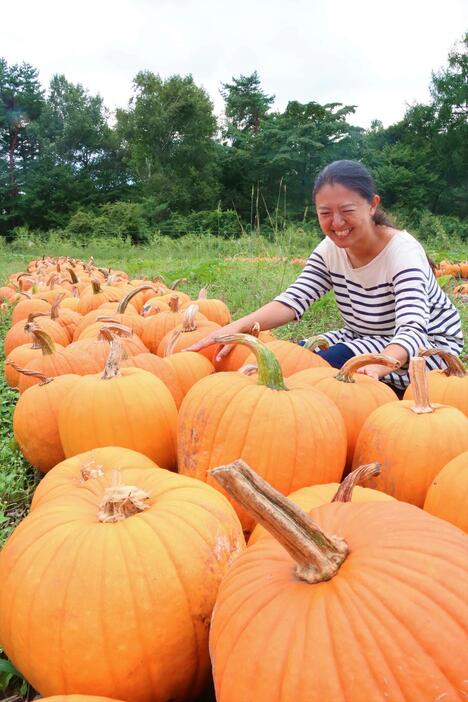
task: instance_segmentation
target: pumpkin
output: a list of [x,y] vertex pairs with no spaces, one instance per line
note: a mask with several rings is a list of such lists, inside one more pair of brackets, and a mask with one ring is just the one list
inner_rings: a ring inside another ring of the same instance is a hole
[[[207,288],[202,288],[199,293],[196,301],[194,301],[199,308],[199,311],[209,320],[216,323],[220,326],[225,326],[231,322],[231,315],[228,306],[221,300],[214,298],[208,298]],[[186,309],[193,302],[189,301],[182,305],[182,310]]]
[[[220,360],[216,360],[217,353],[221,348],[221,346],[217,346],[213,361],[216,371],[237,371],[245,364],[246,360],[251,354],[249,347],[241,344],[235,344],[229,353]],[[270,331],[261,331],[259,323],[255,322],[249,332],[253,336],[257,337],[266,344],[276,339]]]
[[[286,494],[306,485],[336,481],[342,474],[346,452],[346,432],[341,414],[336,407],[324,394],[298,382],[285,385],[279,364],[269,347],[250,335],[235,334],[216,337],[219,343],[243,343],[256,353],[259,370],[258,377],[253,378],[239,373],[217,373],[202,379],[191,388],[184,399],[179,411],[178,442],[178,458],[179,472],[216,484],[207,473],[209,469],[240,457],[251,463],[260,474],[268,478],[276,488]],[[244,529],[249,532],[255,524],[252,518],[240,509],[239,513]]]
[[64,460],[54,466],[54,470],[47,473],[36,488],[31,503],[31,510],[61,495],[66,494],[72,489],[84,484],[88,480],[99,477],[113,470],[130,469],[158,468],[157,464],[141,453],[120,447],[111,446],[93,449]]
[[[468,373],[459,357],[451,353],[444,349],[436,348],[432,349],[424,349],[419,352],[419,355],[424,358],[435,355],[439,355],[447,366],[444,370],[435,369],[428,372],[428,379],[429,393],[432,400],[439,403],[449,405],[456,407],[460,410],[468,417]],[[413,389],[410,383],[404,394],[404,399],[407,400],[413,399]]]
[[[83,360],[78,361],[66,353],[66,349],[60,346],[56,347],[51,337],[45,332],[38,328],[34,325],[31,329],[31,333],[36,344],[39,345],[40,353],[29,359],[24,367],[25,370],[34,371],[38,372],[39,376],[21,373],[18,379],[18,388],[21,394],[33,385],[39,383],[42,375],[44,375],[49,378],[67,374],[81,374],[80,371],[87,372],[91,372],[91,366],[87,368]],[[15,348],[8,358],[13,357]]]
[[43,300],[35,298],[29,298],[25,299],[21,299],[16,305],[13,311],[11,319],[11,324],[12,326],[17,323],[27,319],[31,313],[36,313],[41,312],[45,314],[49,314],[51,310],[51,304]]
[[82,293],[80,297],[80,302],[78,306],[78,312],[83,315],[97,308],[104,302],[118,301],[125,295],[124,291],[120,290],[116,287],[106,285],[102,285],[97,279],[93,279],[90,287],[86,288]]
[[212,473],[272,534],[247,549],[234,563],[221,584],[210,630],[210,648],[217,702],[235,702],[251,700],[257,702],[345,702],[462,700],[468,691],[466,675],[466,634],[468,626],[466,538],[462,531],[411,505],[399,502],[335,502],[317,507],[308,515],[242,465],[215,469]]
[[83,316],[75,310],[61,306],[64,300],[63,294],[57,296],[55,300],[53,301],[50,313],[51,314],[51,318],[64,328],[68,335],[69,343],[73,340],[75,331]]
[[64,460],[65,456],[59,434],[58,423],[58,415],[61,403],[81,378],[76,375],[63,375],[53,378],[48,378],[39,372],[16,367],[20,374],[32,375],[39,383],[28,388],[18,399],[13,414],[13,430],[16,442],[27,461],[33,466],[44,473],[48,471],[57,464]]
[[145,317],[145,324],[141,338],[144,343],[150,352],[157,354],[159,345],[164,336],[178,325],[182,318],[182,314],[179,308],[179,301],[176,296],[172,296],[169,301],[169,311],[162,311],[155,315]]
[[210,673],[208,646],[209,624],[220,581],[244,544],[241,528],[232,508],[219,492],[198,481],[160,469],[133,469],[104,474],[34,509],[15,530],[0,553],[0,641],[10,660],[43,696],[75,693],[106,696],[133,702],[161,702],[195,699],[205,686]]
[[359,368],[370,363],[384,364],[391,368],[395,368],[395,363],[384,355],[374,354],[364,354],[353,357],[346,362],[339,371],[327,364],[327,367],[304,370],[291,376],[296,379],[311,385],[325,394],[335,403],[342,415],[345,423],[347,434],[347,452],[346,465],[351,468],[356,440],[364,422],[374,409],[386,403],[398,400],[396,393],[388,386],[366,375],[356,373]]
[[424,510],[440,518],[444,519],[468,533],[468,450],[447,463],[435,477],[427,492],[424,504]]
[[67,332],[56,322],[48,316],[30,314],[26,322],[22,320],[13,325],[5,335],[4,344],[4,351],[6,356],[16,347],[29,342],[30,340],[30,327],[26,326],[31,322],[34,322],[40,329],[44,331],[56,342],[62,346],[67,346],[69,343],[69,338]]
[[108,697],[83,695],[54,695],[54,696],[45,698],[41,698],[41,702],[122,702]]
[[179,408],[185,393],[182,388],[178,378],[175,372],[169,364],[165,363],[164,359],[150,353],[142,353],[137,355],[131,356],[121,361],[121,367],[135,367],[150,372],[163,381],[170,391],[175,402],[177,408]]
[[[210,333],[221,328],[219,325],[204,318],[200,321],[197,304],[191,304],[184,312],[182,318],[181,323],[163,337],[158,347],[157,353],[161,356],[168,355],[182,351],[202,339]],[[216,345],[211,345],[200,351],[199,353],[207,358],[212,362],[216,349]]]
[[[288,377],[302,370],[316,368],[329,368],[330,366],[327,361],[320,356],[295,343],[279,339],[275,339],[267,342],[280,363],[284,377]],[[243,363],[248,364],[254,362],[254,355],[250,354]]]
[[[182,400],[192,386],[202,378],[214,373],[215,369],[213,365],[206,357],[199,353],[187,351],[183,353],[166,355],[162,360],[171,370],[174,374]],[[180,403],[175,402],[180,408]]]
[[377,459],[382,465],[382,473],[368,485],[421,507],[424,503],[426,493],[433,479],[445,464],[460,453],[468,449],[468,420],[459,409],[446,405],[429,403],[424,358],[412,358],[409,365],[410,377],[416,401],[399,401],[385,404],[372,412],[364,423],[356,443],[353,462],[354,467]]
[[176,443],[177,409],[171,393],[164,383],[152,373],[136,368],[119,368],[122,346],[119,338],[111,341],[111,349],[103,375],[83,375],[61,406],[59,417],[59,431],[66,458],[97,447],[114,445],[139,451],[164,468],[172,469],[176,468]]

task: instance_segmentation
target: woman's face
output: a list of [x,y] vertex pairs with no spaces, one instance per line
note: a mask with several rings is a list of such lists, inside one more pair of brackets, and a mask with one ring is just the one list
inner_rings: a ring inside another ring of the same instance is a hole
[[357,245],[362,246],[374,233],[374,225],[372,217],[380,200],[379,195],[374,195],[372,202],[370,203],[358,193],[340,184],[327,184],[320,188],[315,197],[315,204],[320,226],[323,232],[327,236],[340,248],[352,248]]

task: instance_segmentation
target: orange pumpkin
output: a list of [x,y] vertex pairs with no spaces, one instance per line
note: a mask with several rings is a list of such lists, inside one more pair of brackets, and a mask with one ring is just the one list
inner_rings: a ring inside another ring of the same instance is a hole
[[14,308],[11,319],[11,324],[12,326],[17,323],[28,318],[31,313],[36,313],[41,312],[45,314],[49,314],[51,310],[51,304],[43,300],[35,298],[28,298],[26,299],[21,299]]
[[45,698],[41,698],[41,702],[123,702],[118,700],[112,699],[108,697],[83,695],[54,695],[54,696]]
[[59,430],[66,458],[97,447],[113,445],[140,451],[165,469],[176,469],[176,441],[177,409],[170,391],[161,380],[149,372],[135,368],[120,368],[121,345],[119,338],[111,341],[111,350],[103,376],[93,375],[81,376],[77,385],[62,404],[59,416]]
[[[30,387],[40,382],[42,374],[49,378],[67,374],[79,375],[81,370],[86,371],[81,360],[78,362],[66,353],[66,349],[60,346],[56,347],[51,337],[45,332],[38,328],[34,325],[31,329],[31,333],[36,343],[40,349],[40,353],[29,359],[24,367],[25,370],[38,372],[39,376],[21,373],[18,379],[18,388],[21,394]],[[13,350],[9,356],[11,359],[18,347]]]
[[[241,344],[236,344],[230,351],[230,352],[219,361],[216,360],[216,356],[221,347],[222,346],[217,346],[214,356],[214,364],[216,371],[237,371],[246,363],[246,359],[251,355],[250,349],[248,347]],[[260,325],[255,323],[249,333],[253,336],[258,337],[262,342],[267,343],[276,340],[271,331],[260,331]]]
[[[419,355],[424,358],[435,355],[439,355],[443,360],[447,367],[443,370],[431,370],[428,374],[428,379],[429,393],[431,400],[443,404],[450,405],[459,409],[468,417],[468,373],[459,357],[443,349],[437,348],[421,350]],[[404,400],[410,400],[414,397],[411,383],[406,390],[404,396]]]
[[468,626],[466,559],[466,538],[462,531],[410,505],[399,502],[335,502],[317,507],[309,516],[242,466],[215,469],[213,473],[272,533],[247,549],[234,563],[221,584],[210,630],[210,647],[217,702],[235,702],[250,700],[257,702],[351,702],[461,700],[468,692],[466,673],[466,634]]
[[[343,470],[346,452],[346,432],[341,414],[336,407],[324,394],[298,382],[289,381],[285,386],[279,364],[269,347],[248,334],[218,336],[218,343],[246,343],[257,355],[259,371],[258,377],[252,378],[239,373],[217,373],[202,379],[191,388],[182,403],[179,413],[178,446],[179,472],[215,484],[207,472],[210,468],[241,457],[251,463],[259,473],[268,478],[276,488],[287,494],[299,488],[316,483],[326,483],[339,479]],[[241,521],[246,532],[253,528],[254,522],[245,512],[239,511]]]
[[[209,320],[216,323],[220,326],[225,326],[231,322],[231,315],[228,306],[221,300],[214,298],[208,298],[207,289],[203,287],[199,292],[197,300],[193,301],[199,306],[199,311]],[[182,305],[183,310],[187,308],[193,302],[189,301]]]
[[29,342],[30,340],[30,329],[27,325],[33,321],[42,330],[52,337],[53,341],[63,346],[69,345],[69,338],[67,332],[56,322],[47,316],[41,316],[30,314],[26,323],[22,320],[13,325],[5,335],[4,344],[4,351],[6,356],[16,347]]
[[171,370],[174,374],[179,388],[182,400],[193,385],[203,378],[214,373],[215,369],[212,363],[203,355],[195,352],[186,352],[178,354],[172,354],[165,356],[162,360]]
[[349,469],[352,464],[354,451],[357,438],[364,422],[375,408],[398,399],[394,391],[388,386],[366,375],[356,373],[359,368],[370,363],[386,364],[391,368],[395,368],[395,363],[383,355],[373,354],[364,354],[350,358],[338,372],[330,366],[305,370],[295,374],[291,377],[311,385],[325,394],[335,403],[342,415],[345,423],[347,434],[347,453],[346,464]]
[[370,483],[370,487],[382,490],[395,497],[422,507],[430,484],[442,467],[461,452],[468,450],[468,420],[461,411],[448,405],[430,404],[427,389],[427,376],[424,358],[412,358],[409,369],[416,401],[399,401],[385,404],[372,412],[364,423],[356,443],[353,462],[355,467],[376,460],[382,464],[382,474]]
[[[288,377],[298,372],[306,369],[321,368],[330,368],[328,362],[320,356],[297,344],[288,341],[275,339],[267,342],[280,363],[284,377]],[[247,365],[255,361],[254,357],[251,353],[243,362]]]
[[31,503],[31,510],[59,496],[68,494],[70,490],[83,485],[89,480],[99,477],[114,470],[133,469],[158,468],[157,464],[152,461],[146,456],[138,452],[120,447],[108,446],[109,447],[96,448],[74,456],[64,460],[54,466],[54,470],[47,473],[36,488]]
[[[158,347],[157,353],[161,356],[165,356],[182,351],[205,337],[209,333],[221,328],[219,325],[204,318],[199,319],[198,306],[192,303],[184,312],[182,318],[181,323],[163,337]],[[198,352],[207,358],[212,362],[216,349],[216,345],[212,345]]]
[[157,314],[145,318],[145,325],[141,337],[143,342],[151,353],[157,354],[159,345],[164,336],[178,325],[182,318],[182,313],[179,308],[179,299],[173,295],[169,301],[169,311],[162,311]]
[[121,368],[131,367],[138,368],[150,372],[163,381],[170,391],[175,402],[177,408],[179,408],[185,394],[182,389],[178,378],[176,374],[169,364],[165,363],[164,359],[150,353],[141,353],[127,358],[121,362]]
[[444,519],[468,533],[468,450],[447,463],[435,477],[427,492],[424,504],[424,510],[440,518]]
[[[33,510],[15,530],[0,553],[0,641],[10,660],[43,696],[74,693],[106,696],[133,702],[163,702],[196,698],[205,686],[211,669],[208,648],[209,625],[220,581],[244,544],[241,528],[232,508],[219,492],[202,483],[162,469],[131,469],[100,476]],[[113,477],[117,474],[121,479],[120,485]]]

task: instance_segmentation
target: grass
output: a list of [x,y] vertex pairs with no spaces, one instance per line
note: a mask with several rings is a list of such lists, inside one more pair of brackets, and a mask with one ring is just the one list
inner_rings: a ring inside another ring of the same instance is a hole
[[[156,235],[149,245],[137,247],[119,239],[90,240],[86,244],[51,238],[46,242],[26,238],[16,241],[14,245],[0,245],[0,286],[13,273],[24,269],[31,259],[40,258],[43,254],[68,256],[87,260],[92,256],[98,265],[127,271],[131,277],[162,275],[167,282],[181,277],[188,280],[181,288],[195,297],[201,287],[208,286],[210,296],[224,298],[231,310],[233,317],[237,318],[269,301],[292,282],[300,270],[300,266],[291,263],[292,258],[306,258],[319,239],[319,234],[311,235],[298,228],[291,228],[273,241],[255,235],[228,241],[211,236],[199,235],[188,235],[175,240]],[[41,475],[25,462],[15,443],[12,430],[12,416],[17,393],[8,387],[1,374],[0,383],[0,546],[28,511],[31,497]],[[310,308],[300,322],[289,324],[277,330],[278,336],[295,340],[340,326],[339,316],[333,294],[329,293]],[[462,242],[456,241],[449,243],[427,242],[426,249],[434,260],[463,260],[465,254]],[[0,691],[7,696],[19,693],[18,700],[24,699],[26,687],[11,671],[3,670],[0,664]],[[456,301],[461,313],[465,332],[468,337],[468,306]],[[0,341],[9,327],[9,315],[0,318]],[[449,293],[457,282],[452,279],[445,282]],[[260,260],[242,261],[243,258],[253,259],[276,258],[275,262]],[[2,346],[0,360],[4,361]]]

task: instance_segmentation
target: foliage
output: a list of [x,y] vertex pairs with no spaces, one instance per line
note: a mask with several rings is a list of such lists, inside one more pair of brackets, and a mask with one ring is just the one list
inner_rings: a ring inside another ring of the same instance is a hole
[[242,224],[239,220],[237,213],[232,210],[224,210],[220,209],[212,210],[193,212],[188,215],[180,215],[176,214],[162,222],[159,228],[162,233],[175,237],[183,235],[188,232],[195,233],[209,233],[217,236],[228,237],[239,237],[242,232]]

